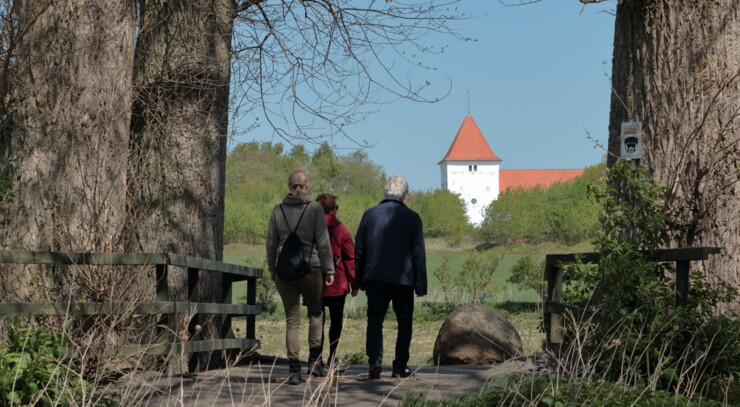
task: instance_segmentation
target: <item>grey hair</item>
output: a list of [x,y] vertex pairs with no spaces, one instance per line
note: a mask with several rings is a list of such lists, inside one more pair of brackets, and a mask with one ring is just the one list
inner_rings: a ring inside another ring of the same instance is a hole
[[384,195],[388,197],[392,197],[400,199],[404,198],[408,192],[408,188],[409,189],[407,180],[401,175],[392,175],[387,181],[384,188]]

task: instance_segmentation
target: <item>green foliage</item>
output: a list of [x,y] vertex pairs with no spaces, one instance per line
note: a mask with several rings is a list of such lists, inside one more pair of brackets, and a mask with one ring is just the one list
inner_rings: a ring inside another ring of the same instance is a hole
[[335,192],[333,188],[332,181],[340,174],[340,166],[336,158],[332,149],[326,141],[314,152],[314,154],[311,159],[311,164],[313,171],[311,171],[311,182],[316,190],[329,192],[331,193]]
[[359,351],[349,354],[345,355],[342,359],[342,364],[353,365],[366,365],[369,363],[367,355],[363,351]]
[[304,163],[294,158],[283,155],[283,148],[281,144],[264,143],[260,144],[252,142],[239,145],[232,150],[227,157],[226,166],[226,184],[224,238],[225,243],[245,242],[250,243],[257,243],[264,240],[271,211],[287,192],[287,176],[293,169],[302,167]]
[[445,189],[437,189],[430,192],[422,192],[416,193],[409,199],[408,206],[420,214],[423,223],[425,237],[448,237],[454,239],[472,231],[472,227],[468,222],[464,202],[459,195],[453,193]]
[[500,378],[483,388],[477,393],[454,400],[427,400],[425,395],[416,393],[407,394],[400,403],[404,407],[467,407],[490,406],[525,407],[575,407],[579,406],[612,407],[634,406],[641,407],[667,406],[708,407],[721,407],[720,403],[695,397],[691,398],[663,391],[652,391],[639,386],[625,387],[606,381],[577,378],[566,379],[548,375],[517,375]]
[[272,315],[276,311],[277,305],[276,301],[277,295],[277,289],[275,283],[271,278],[269,270],[268,270],[266,257],[262,256],[254,256],[246,259],[245,263],[253,267],[260,268],[263,270],[263,278],[257,279],[257,292],[256,294],[258,303],[262,306],[262,311]]
[[486,209],[486,216],[480,228],[480,232],[483,239],[490,242],[503,243],[514,240],[526,239],[532,241],[541,241],[546,240],[573,243],[595,236],[598,229],[598,204],[588,197],[588,186],[590,182],[601,177],[604,165],[586,168],[583,175],[572,181],[554,184],[547,189],[539,187],[529,189],[519,188],[505,191]]
[[459,273],[454,274],[450,271],[449,256],[444,256],[435,269],[434,274],[438,281],[443,294],[443,299],[448,308],[453,308],[465,302],[466,298],[470,297],[473,303],[482,303],[495,287],[493,276],[497,266],[502,257],[478,252],[474,252],[466,257]]
[[713,315],[713,309],[718,303],[735,301],[738,291],[726,285],[709,286],[698,273],[690,273],[689,304],[678,304],[672,267],[654,263],[654,252],[661,247],[667,218],[661,202],[664,188],[648,181],[645,167],[632,168],[627,160],[620,160],[608,171],[607,182],[591,187],[591,192],[604,207],[599,219],[604,227],[595,241],[595,247],[602,257],[597,267],[577,265],[570,268],[566,277],[565,302],[599,310],[599,318],[586,350],[590,354],[599,356],[599,367],[612,378],[623,380],[626,365],[632,370],[628,380],[633,384],[652,380],[663,388],[673,388],[691,394],[700,383],[707,383],[715,378],[740,374],[740,322],[735,315]]
[[369,160],[367,153],[362,150],[358,150],[347,156],[339,156],[338,161],[341,167],[339,173],[333,180],[334,184],[333,187],[336,194],[348,194],[379,198],[386,181],[386,176],[381,166]]
[[60,349],[66,342],[61,335],[51,333],[43,326],[23,327],[17,319],[8,325],[8,341],[0,346],[0,407],[35,405],[71,405],[80,402],[83,389],[87,384],[74,373],[76,370],[69,360],[64,360]]
[[501,258],[502,257],[476,252],[465,259],[461,273],[460,285],[466,288],[466,291],[472,293],[472,298],[474,303],[482,303],[487,295],[495,288],[493,282],[492,277]]
[[432,301],[423,301],[415,305],[414,314],[414,321],[420,322],[425,321],[427,322],[444,321],[454,308],[449,305],[449,303]]
[[351,231],[356,230],[364,210],[378,203],[382,197],[382,188],[385,182],[385,176],[381,167],[371,162],[363,151],[357,151],[347,156],[336,156],[328,144],[322,144],[310,157],[303,146],[295,146],[286,155],[282,144],[252,142],[239,145],[228,154],[226,165],[226,184],[224,242],[229,243],[261,243],[265,239],[270,214],[274,206],[279,203],[287,193],[287,176],[293,169],[302,168],[309,174],[309,189],[312,196],[327,192],[337,195],[341,210],[337,216]]
[[459,274],[452,274],[450,267],[450,256],[446,254],[441,257],[440,262],[434,270],[433,274],[438,281],[442,294],[443,303],[448,305],[448,308],[451,309],[460,304],[461,299],[462,297],[455,292],[458,285],[458,278]]
[[533,257],[528,255],[526,256],[522,256],[513,267],[508,282],[517,285],[520,290],[531,289],[535,290],[538,294],[540,298],[544,297],[544,291],[546,287],[546,283],[543,278],[544,261],[535,261]]

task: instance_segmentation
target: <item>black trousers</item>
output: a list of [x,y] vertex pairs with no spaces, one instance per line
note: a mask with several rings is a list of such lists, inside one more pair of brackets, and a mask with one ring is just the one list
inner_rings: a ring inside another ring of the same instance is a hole
[[[330,343],[329,346],[330,351],[329,352],[328,362],[333,363],[336,357],[336,352],[343,327],[343,317],[346,295],[340,296],[322,297],[324,312],[324,325],[328,308],[328,313],[330,317],[329,338]],[[325,328],[322,332],[321,346],[323,350]]]
[[413,287],[377,281],[368,281],[366,285],[368,320],[366,342],[366,351],[370,364],[383,364],[383,336],[382,331],[384,319],[390,302],[398,323],[398,328],[395,353],[393,364],[394,371],[401,371],[407,367],[413,327],[414,295]]

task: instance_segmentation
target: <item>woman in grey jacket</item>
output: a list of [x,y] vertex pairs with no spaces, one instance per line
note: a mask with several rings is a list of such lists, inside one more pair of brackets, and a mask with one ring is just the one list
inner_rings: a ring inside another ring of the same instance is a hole
[[[308,176],[303,170],[295,170],[289,175],[288,184],[290,192],[272,211],[268,227],[266,245],[267,262],[271,277],[275,283],[285,309],[286,325],[286,344],[290,373],[288,384],[298,385],[301,381],[301,369],[299,360],[300,342],[299,338],[301,294],[308,311],[309,323],[308,339],[309,345],[308,374],[318,376],[326,376],[321,358],[323,325],[322,289],[324,284],[331,285],[334,279],[334,267],[329,236],[323,209],[319,203],[311,201],[308,196]],[[287,237],[294,229],[303,246],[303,252],[307,254],[311,270],[308,274],[296,280],[283,281],[276,273],[278,255]]]

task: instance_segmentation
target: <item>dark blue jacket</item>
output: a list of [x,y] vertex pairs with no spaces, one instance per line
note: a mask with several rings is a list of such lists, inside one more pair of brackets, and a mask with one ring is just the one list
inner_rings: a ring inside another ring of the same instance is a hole
[[355,242],[355,257],[356,279],[359,288],[364,289],[367,281],[380,281],[413,287],[417,295],[427,295],[427,282],[425,250],[421,218],[417,213],[410,209],[399,199],[387,197],[380,204],[365,211],[358,229]]

